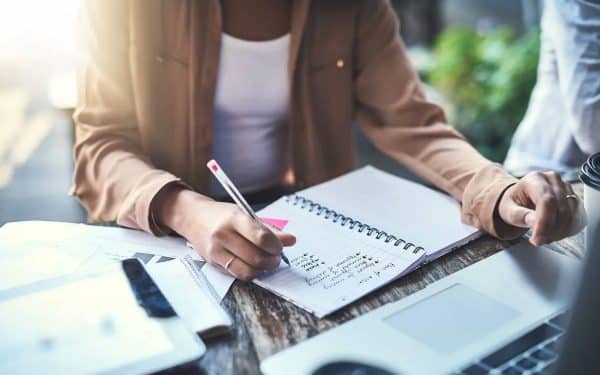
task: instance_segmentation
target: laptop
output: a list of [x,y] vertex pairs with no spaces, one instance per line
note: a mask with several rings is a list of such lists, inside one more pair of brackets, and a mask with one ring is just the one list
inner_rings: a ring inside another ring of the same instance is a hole
[[[570,308],[576,295],[582,268],[582,262],[545,248],[536,248],[524,241],[429,285],[424,289],[395,303],[389,304],[268,358],[261,363],[261,370],[266,374],[382,374],[491,374],[552,373],[557,365],[561,374],[578,366],[589,371],[597,347],[596,343],[599,327],[598,296],[600,253],[589,254],[579,296],[587,299],[575,303],[572,327],[566,335]],[[562,346],[566,352],[558,358]],[[569,345],[560,345],[565,338]],[[586,352],[586,362],[580,360]]]

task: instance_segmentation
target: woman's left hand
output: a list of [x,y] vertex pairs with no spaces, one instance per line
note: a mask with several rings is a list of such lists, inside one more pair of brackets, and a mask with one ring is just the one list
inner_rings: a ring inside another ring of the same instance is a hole
[[563,181],[557,172],[534,172],[527,175],[517,183],[506,190],[502,197],[498,206],[498,213],[501,219],[507,224],[519,227],[532,229],[530,242],[537,246],[559,240],[579,232],[586,224],[586,217],[582,202],[575,194],[570,184]]

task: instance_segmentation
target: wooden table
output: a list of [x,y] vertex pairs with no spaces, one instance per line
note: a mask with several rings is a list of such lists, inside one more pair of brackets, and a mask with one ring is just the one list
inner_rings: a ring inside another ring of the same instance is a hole
[[[230,336],[207,342],[207,353],[192,369],[186,368],[186,373],[192,370],[196,373],[215,374],[259,374],[259,362],[269,356],[275,353],[381,306],[401,299],[423,288],[429,284],[481,260],[511,245],[511,242],[501,241],[485,236],[443,257],[376,291],[336,313],[323,319],[318,319],[311,314],[252,284],[236,281],[223,302],[235,321],[235,329]],[[554,250],[573,256],[581,257],[583,249],[583,236],[581,234],[547,246]],[[581,190],[576,187],[576,191],[580,194]]]

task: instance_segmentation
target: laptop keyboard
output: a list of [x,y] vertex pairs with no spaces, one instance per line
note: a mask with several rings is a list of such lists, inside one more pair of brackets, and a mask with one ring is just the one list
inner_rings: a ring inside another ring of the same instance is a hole
[[520,374],[551,374],[558,355],[561,337],[565,331],[568,317],[568,313],[564,312],[547,321],[503,347],[493,353],[458,372],[456,374],[472,375],[485,374],[501,374],[505,375]]

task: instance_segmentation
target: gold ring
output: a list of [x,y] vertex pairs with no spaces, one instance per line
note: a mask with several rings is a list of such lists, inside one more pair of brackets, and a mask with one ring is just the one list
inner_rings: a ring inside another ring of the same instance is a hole
[[229,270],[229,268],[233,261],[235,260],[235,256],[232,256],[226,263],[224,267],[227,270]]
[[579,199],[577,195],[575,194],[569,194],[564,197],[567,199],[573,199],[577,200]]

